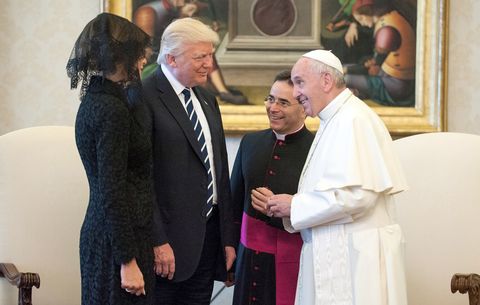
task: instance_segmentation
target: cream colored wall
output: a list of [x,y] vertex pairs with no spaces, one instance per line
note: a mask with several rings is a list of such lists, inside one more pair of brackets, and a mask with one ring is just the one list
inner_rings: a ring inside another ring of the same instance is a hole
[[480,2],[476,0],[450,0],[449,41],[448,87],[448,126],[449,131],[463,132],[480,134],[480,101],[479,97],[480,81],[479,73],[480,67],[480,49],[477,44],[480,40],[480,18],[477,17],[480,10]]
[[76,38],[85,24],[99,12],[100,6],[100,1],[69,0],[46,0],[32,1],[0,0],[0,80],[0,135],[21,128],[43,125],[73,125],[75,115],[78,105],[78,94],[74,91],[69,90],[69,80],[66,75],[65,65]]
[[[73,125],[78,102],[77,91],[69,91],[69,83],[65,71],[65,64],[77,36],[85,24],[99,12],[100,0],[44,0],[34,1],[0,0],[0,69],[0,135],[21,128],[42,125]],[[476,74],[480,67],[480,48],[475,47],[480,39],[480,19],[476,17],[480,9],[480,1],[472,0],[450,0],[448,86],[448,130],[453,131],[480,134],[480,103],[475,99],[480,85],[480,79]]]

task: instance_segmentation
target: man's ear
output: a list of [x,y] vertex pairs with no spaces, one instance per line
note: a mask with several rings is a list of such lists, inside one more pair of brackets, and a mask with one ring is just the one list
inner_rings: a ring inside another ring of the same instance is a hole
[[170,54],[166,54],[165,57],[166,55],[166,62],[169,66],[174,67],[178,66],[177,65],[176,61],[175,56],[174,56]]
[[323,76],[323,78],[321,78],[321,81],[325,91],[328,92],[335,86],[333,77],[329,72],[325,72]]

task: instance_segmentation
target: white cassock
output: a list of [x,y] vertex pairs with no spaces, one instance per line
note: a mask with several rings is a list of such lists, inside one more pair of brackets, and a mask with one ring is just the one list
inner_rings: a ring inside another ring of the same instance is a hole
[[393,151],[391,138],[383,122],[365,103],[353,95],[349,89],[344,89],[319,115],[321,122],[308,156],[300,179],[298,193],[292,198],[291,218],[284,218],[284,226],[291,231],[300,231],[304,242],[302,250],[295,305],[406,305],[407,301],[404,265],[404,241],[400,227],[392,221],[390,208],[393,202],[392,194],[400,192],[407,188],[399,162]]

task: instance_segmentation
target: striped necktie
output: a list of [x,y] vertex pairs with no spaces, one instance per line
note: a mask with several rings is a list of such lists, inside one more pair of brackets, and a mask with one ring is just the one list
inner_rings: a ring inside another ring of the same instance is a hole
[[213,203],[213,178],[205,139],[202,127],[193,106],[193,102],[191,97],[190,88],[186,88],[181,92],[184,96],[187,113],[191,122],[196,135],[197,140],[201,148],[201,154],[204,165],[207,171],[208,187],[207,192],[208,198],[206,204],[206,215],[208,219],[212,211]]

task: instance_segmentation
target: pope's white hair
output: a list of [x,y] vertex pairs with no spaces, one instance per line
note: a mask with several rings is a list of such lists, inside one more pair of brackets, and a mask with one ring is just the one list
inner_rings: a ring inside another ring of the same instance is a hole
[[310,61],[309,62],[308,69],[312,72],[317,74],[328,73],[331,75],[337,88],[340,88],[345,86],[346,85],[343,73],[342,73],[335,68],[332,67],[320,61],[310,58],[304,57],[305,59]]

